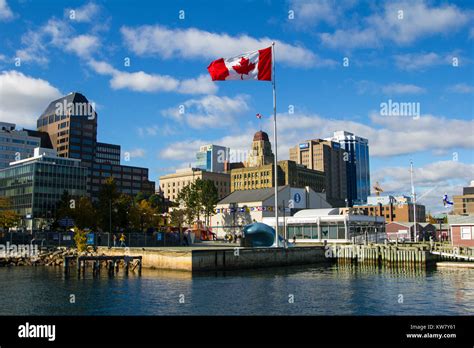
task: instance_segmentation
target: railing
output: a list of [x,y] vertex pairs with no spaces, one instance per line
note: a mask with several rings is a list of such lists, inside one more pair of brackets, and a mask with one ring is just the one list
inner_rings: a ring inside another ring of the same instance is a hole
[[[29,244],[33,243],[42,247],[72,247],[75,245],[73,232],[55,232],[49,231],[47,232],[35,232],[32,234],[12,232],[4,233],[0,235],[0,244],[21,245]],[[131,232],[133,233],[125,233],[125,246],[130,247],[157,247],[174,246],[179,245],[180,240],[178,232],[168,233],[161,232],[149,233]],[[114,246],[113,239],[114,234],[106,233],[95,233],[95,240],[93,245],[98,246]],[[120,238],[121,233],[115,233],[116,240],[115,246],[119,247],[121,245]]]

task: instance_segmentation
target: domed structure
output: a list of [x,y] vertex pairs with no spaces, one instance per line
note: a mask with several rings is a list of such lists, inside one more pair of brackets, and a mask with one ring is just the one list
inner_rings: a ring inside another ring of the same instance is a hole
[[253,138],[253,141],[269,141],[269,138],[267,133],[262,131],[257,131],[259,132],[256,132]]

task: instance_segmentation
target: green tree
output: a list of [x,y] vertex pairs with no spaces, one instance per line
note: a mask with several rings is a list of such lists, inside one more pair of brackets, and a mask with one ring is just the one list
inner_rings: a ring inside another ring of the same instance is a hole
[[204,180],[201,188],[200,195],[200,199],[206,218],[206,223],[208,226],[210,221],[210,217],[213,213],[219,200],[218,191],[214,183],[210,180]]
[[88,197],[83,196],[77,202],[74,209],[71,209],[72,213],[72,217],[74,220],[76,226],[81,229],[88,228],[93,229],[97,227],[97,214],[96,210],[91,201]]
[[178,227],[179,231],[179,235],[180,243],[181,245],[183,238],[182,228],[184,223],[186,219],[186,212],[184,209],[180,209],[174,208],[170,213],[170,224],[173,226]]
[[178,195],[178,200],[183,203],[181,208],[185,210],[188,224],[191,224],[195,219],[199,220],[201,219],[201,215],[204,211],[205,222],[208,223],[210,217],[214,210],[219,199],[217,189],[214,183],[210,180],[205,180],[197,179],[196,181],[182,189]]
[[118,202],[120,195],[114,179],[112,177],[108,177],[102,186],[100,191],[99,191],[97,207],[98,221],[99,225],[103,231],[109,231],[110,228],[109,225],[111,221],[113,231],[118,225],[119,220],[118,209]]
[[74,207],[76,202],[66,189],[62,194],[60,199],[57,203],[56,205],[55,220],[57,221],[64,218],[71,218],[73,214],[72,206],[73,207]]
[[197,216],[199,219],[199,205],[198,198],[196,194],[196,191],[193,184],[189,184],[182,189],[179,193],[177,198],[179,203],[180,210],[183,210],[185,218],[185,222],[191,225],[194,221]]
[[131,224],[131,216],[130,216],[132,208],[134,204],[133,198],[129,195],[124,194],[120,194],[116,202],[115,207],[116,215],[116,219],[115,224],[116,222],[117,227],[122,228],[128,229]]

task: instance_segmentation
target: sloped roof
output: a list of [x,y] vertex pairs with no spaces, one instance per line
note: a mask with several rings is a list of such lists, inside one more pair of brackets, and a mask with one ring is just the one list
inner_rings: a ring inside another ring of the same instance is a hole
[[468,215],[448,215],[448,222],[450,225],[457,224],[474,224],[474,214],[470,214]]
[[[240,203],[249,202],[256,202],[263,201],[273,196],[275,191],[274,187],[269,188],[249,190],[241,190],[235,191],[230,194],[217,203],[218,205],[221,204]],[[288,186],[280,186],[278,190],[281,191]]]
[[53,101],[52,101],[41,115],[40,117],[42,117],[46,115],[50,115],[55,114],[56,110],[56,105],[58,102],[62,104],[65,100],[66,105],[70,103],[89,103],[88,99],[82,94],[77,92],[74,92],[67,95]]

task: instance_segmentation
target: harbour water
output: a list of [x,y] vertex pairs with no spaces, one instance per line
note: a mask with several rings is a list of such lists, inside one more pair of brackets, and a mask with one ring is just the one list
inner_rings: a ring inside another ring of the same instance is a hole
[[191,274],[187,272],[168,272],[144,269],[141,276],[133,273],[108,276],[106,271],[94,279],[90,270],[81,279],[75,275],[63,276],[62,268],[42,267],[22,267],[0,268],[0,315],[474,315],[474,269],[427,269],[403,268],[395,269],[346,265],[314,265],[240,272]]

